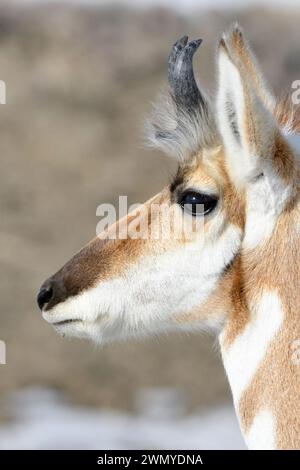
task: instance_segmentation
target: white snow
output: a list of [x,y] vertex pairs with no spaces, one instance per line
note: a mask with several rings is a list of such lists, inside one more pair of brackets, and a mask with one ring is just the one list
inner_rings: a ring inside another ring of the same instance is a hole
[[220,405],[203,412],[198,412],[191,415],[184,415],[183,401],[178,393],[173,390],[151,390],[141,394],[138,403],[138,411],[133,414],[117,411],[84,407],[71,404],[58,392],[46,389],[32,388],[15,393],[10,396],[9,405],[10,412],[17,418],[13,421],[0,425],[0,449],[128,449],[245,449],[234,412],[230,405]]

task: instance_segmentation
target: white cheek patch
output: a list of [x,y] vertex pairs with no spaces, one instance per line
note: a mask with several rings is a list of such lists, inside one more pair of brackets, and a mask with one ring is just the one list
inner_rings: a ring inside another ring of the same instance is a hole
[[276,450],[276,430],[274,416],[270,410],[265,409],[262,410],[256,415],[249,431],[245,437],[246,443],[249,449],[254,450]]
[[291,195],[291,188],[284,183],[280,176],[276,174],[272,168],[268,168],[266,176],[259,178],[256,182],[249,184],[249,188],[247,192],[247,216],[245,230],[245,236],[243,242],[243,248],[248,249],[253,249],[264,242],[271,238],[274,229],[279,216],[283,211]]
[[243,393],[250,384],[266,354],[271,343],[280,329],[283,322],[284,316],[280,299],[277,293],[273,292],[267,292],[262,295],[259,303],[251,314],[251,318],[245,329],[235,340],[228,350],[223,347],[224,338],[222,333],[220,336],[220,340],[224,365],[228,377],[232,392],[235,406],[238,408],[238,404]]
[[173,317],[177,314],[199,307],[209,296],[216,287],[220,275],[225,266],[233,259],[239,249],[241,240],[241,232],[236,226],[228,226],[220,237],[215,240],[205,242],[199,250],[195,249],[195,244],[191,243],[184,246],[175,251],[169,251],[162,255],[144,257],[136,264],[131,267],[124,276],[99,283],[96,287],[87,290],[76,297],[72,297],[43,314],[45,319],[50,322],[61,321],[68,319],[80,319],[87,323],[92,339],[99,341],[103,341],[165,331],[174,328]]

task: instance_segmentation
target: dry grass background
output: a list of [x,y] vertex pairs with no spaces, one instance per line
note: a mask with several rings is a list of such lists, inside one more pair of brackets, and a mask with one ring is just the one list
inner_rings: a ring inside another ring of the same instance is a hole
[[160,9],[142,12],[118,8],[92,9],[59,6],[16,9],[1,1],[0,12],[0,78],[7,82],[7,105],[0,107],[0,199],[1,227],[0,338],[7,343],[7,366],[0,366],[0,388],[2,393],[33,384],[52,386],[65,390],[73,400],[91,405],[131,408],[137,390],[153,386],[175,386],[185,391],[191,407],[210,404],[228,398],[228,388],[218,354],[214,349],[214,340],[204,335],[185,336],[175,335],[165,338],[107,346],[101,350],[85,342],[63,340],[43,321],[35,303],[35,296],[41,282],[55,271],[95,234],[97,205],[103,202],[117,203],[118,195],[127,194],[130,202],[142,202],[159,190],[170,178],[175,169],[175,164],[157,153],[143,149],[142,130],[143,118],[166,78],[166,61],[171,44],[179,35],[202,36],[205,41],[197,57],[197,67],[202,82],[214,93],[214,57],[216,36],[234,19],[239,19],[251,40],[268,78],[278,92],[300,76],[299,10],[287,13],[261,10],[242,12],[213,12],[185,17]]

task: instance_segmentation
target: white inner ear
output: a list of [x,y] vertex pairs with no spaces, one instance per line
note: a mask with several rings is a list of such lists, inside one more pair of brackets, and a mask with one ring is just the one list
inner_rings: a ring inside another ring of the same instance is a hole
[[221,51],[219,55],[219,86],[217,98],[217,106],[218,124],[225,148],[227,165],[230,172],[236,184],[241,184],[250,178],[255,176],[258,158],[255,154],[250,155],[249,143],[245,135],[245,123],[246,115],[244,89],[242,79],[239,71],[230,59],[225,51]]
[[241,150],[241,143],[235,131],[241,134],[243,127],[241,116],[244,116],[244,96],[243,87],[240,75],[237,69],[229,58],[226,53],[221,51],[219,58],[219,88],[217,98],[217,104],[218,118],[220,130],[224,139],[224,144],[231,149],[236,148],[237,152]]

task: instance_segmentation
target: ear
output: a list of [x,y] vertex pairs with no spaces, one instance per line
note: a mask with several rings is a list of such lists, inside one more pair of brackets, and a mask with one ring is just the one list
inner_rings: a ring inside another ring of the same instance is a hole
[[270,112],[274,113],[276,104],[276,100],[260,68],[256,58],[247,41],[240,26],[236,22],[231,28],[226,35],[226,42],[236,60],[244,70],[245,73],[251,82],[258,97]]
[[223,142],[225,150],[227,167],[234,183],[239,186],[257,178],[264,170],[265,162],[271,158],[274,152],[276,125],[272,115],[259,98],[242,64],[228,45],[225,38],[222,38],[219,45],[218,56],[218,67],[219,81],[217,97],[217,120],[219,129]]

